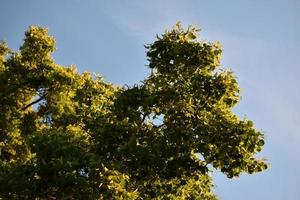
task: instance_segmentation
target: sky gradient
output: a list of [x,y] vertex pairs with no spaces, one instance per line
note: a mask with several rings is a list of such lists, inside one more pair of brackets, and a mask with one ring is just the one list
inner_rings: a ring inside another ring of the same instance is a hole
[[195,0],[180,1],[176,0],[144,0],[116,1],[94,0],[67,0],[63,1],[57,0],[0,0],[0,39],[5,40],[12,49],[17,50],[22,43],[24,32],[30,25],[38,25],[49,28],[50,34],[56,38],[57,48],[54,57],[57,63],[66,66],[72,64],[76,65],[80,72],[87,70],[93,72],[99,73],[104,76],[106,80],[119,85],[139,83],[150,73],[146,66],[147,62],[144,45],[153,42],[156,34],[160,34],[174,25],[177,21],[181,21],[184,26],[195,25],[201,28],[200,38],[209,41],[220,41],[223,46],[222,66],[234,72],[242,89],[242,100],[234,110],[240,117],[246,117],[254,121],[257,128],[266,134],[266,143],[263,151],[259,156],[267,158],[272,167],[264,172],[252,175],[243,175],[237,179],[228,179],[220,173],[213,174],[216,186],[215,191],[222,200],[251,200],[255,199],[290,200],[296,200],[300,198],[300,89],[300,0],[294,0],[243,0],[229,1],[213,0],[209,1]]

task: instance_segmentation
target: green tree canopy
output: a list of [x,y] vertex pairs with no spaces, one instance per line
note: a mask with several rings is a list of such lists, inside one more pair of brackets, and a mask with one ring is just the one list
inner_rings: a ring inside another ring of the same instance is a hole
[[9,49],[3,41],[0,45],[0,199],[216,199],[210,174],[213,168],[221,171],[230,178],[237,177],[242,173],[258,172],[266,169],[267,165],[263,159],[257,159],[254,155],[261,151],[264,144],[263,134],[254,128],[252,121],[238,118],[231,109],[239,100],[239,88],[234,74],[220,67],[221,52],[221,44],[199,41],[196,27],[183,28],[178,23],[173,29],[157,37],[156,41],[146,47],[151,74],[139,84],[129,87],[118,87],[104,81],[101,76],[92,75],[87,72],[79,74],[74,66],[65,67],[55,63],[51,55],[55,48],[55,41],[44,28],[32,26],[26,31],[24,42],[19,51],[15,52]]

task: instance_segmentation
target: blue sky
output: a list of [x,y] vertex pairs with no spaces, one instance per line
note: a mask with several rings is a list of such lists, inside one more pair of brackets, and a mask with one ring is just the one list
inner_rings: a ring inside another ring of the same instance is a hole
[[210,41],[220,41],[223,45],[223,56],[222,65],[234,71],[242,90],[242,98],[240,103],[234,110],[241,117],[245,116],[255,122],[257,128],[266,134],[266,141],[265,150],[259,155],[267,158],[272,167],[268,170],[254,175],[243,175],[238,179],[228,179],[220,173],[214,175],[216,187],[215,191],[222,200],[283,199],[295,200],[300,198],[300,170],[300,65],[300,0],[236,0],[229,1],[213,0],[209,1],[195,0],[180,1],[176,0],[143,0],[114,1],[96,0],[67,0],[63,1],[59,0],[1,0],[0,7],[0,38],[6,41],[12,49],[17,50],[21,43],[26,29],[31,25],[40,25],[48,28],[57,41],[57,50],[54,56],[57,63],[64,65],[75,64],[81,72],[85,70],[100,73],[109,81],[120,85],[137,83],[145,78],[148,73],[144,44],[150,43],[155,40],[155,35],[163,33],[165,29],[170,29],[177,21],[181,21],[184,26],[194,24],[203,29],[200,33],[201,38]]

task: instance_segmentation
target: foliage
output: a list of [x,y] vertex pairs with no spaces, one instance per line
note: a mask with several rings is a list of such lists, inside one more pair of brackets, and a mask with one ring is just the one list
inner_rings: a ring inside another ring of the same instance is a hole
[[231,109],[239,100],[239,88],[233,73],[220,68],[221,46],[217,43],[210,43],[197,40],[197,28],[189,27],[186,31],[178,23],[172,30],[166,32],[153,43],[146,46],[151,74],[139,85],[120,88],[104,81],[101,76],[94,76],[87,72],[79,74],[73,66],[64,67],[55,63],[51,55],[55,48],[55,41],[44,28],[32,26],[26,31],[24,43],[18,52],[12,52],[3,41],[0,45],[0,199],[217,199],[212,190],[213,185],[210,175],[211,168],[218,169],[230,178],[239,176],[243,172],[250,173],[262,171],[268,167],[263,160],[255,158],[255,154],[261,151],[264,144],[263,134],[255,129],[252,121],[238,118]]

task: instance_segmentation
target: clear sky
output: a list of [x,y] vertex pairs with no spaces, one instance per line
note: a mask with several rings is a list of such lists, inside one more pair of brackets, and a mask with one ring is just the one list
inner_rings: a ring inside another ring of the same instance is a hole
[[266,133],[266,146],[260,156],[268,158],[271,168],[264,172],[253,175],[243,175],[237,179],[228,179],[222,174],[214,174],[216,192],[222,200],[251,200],[255,199],[290,200],[300,199],[300,62],[300,0],[233,0],[229,1],[221,0],[168,0],[93,0],[0,0],[0,38],[6,41],[11,48],[17,50],[22,42],[25,30],[31,25],[40,25],[48,28],[57,41],[57,50],[54,56],[57,63],[64,65],[75,64],[81,72],[85,70],[100,73],[109,81],[120,85],[137,83],[145,78],[148,72],[144,45],[155,40],[155,35],[163,33],[165,29],[170,29],[177,21],[181,21],[184,26],[194,24],[203,29],[200,33],[201,38],[210,41],[220,41],[223,45],[223,56],[222,65],[234,71],[242,90],[242,99],[240,103],[234,110],[241,117],[245,116],[255,122],[257,128]]

